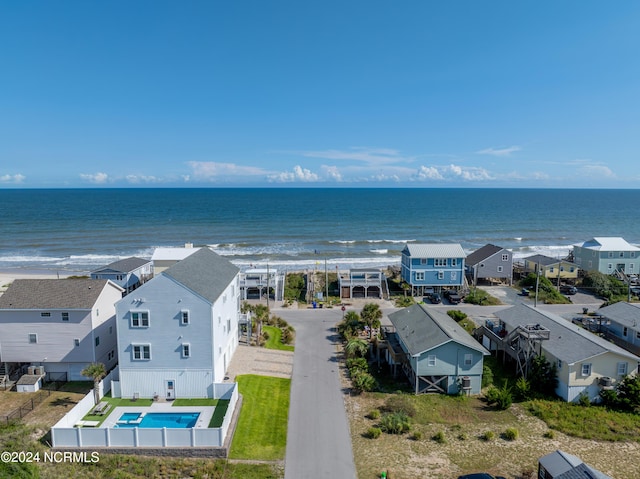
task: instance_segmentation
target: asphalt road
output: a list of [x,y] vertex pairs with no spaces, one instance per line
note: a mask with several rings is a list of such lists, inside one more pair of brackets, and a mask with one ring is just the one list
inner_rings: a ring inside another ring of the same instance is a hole
[[296,328],[296,345],[293,365],[285,465],[285,479],[324,478],[356,479],[356,471],[353,457],[349,425],[344,406],[344,392],[340,382],[338,359],[336,353],[336,345],[339,339],[333,329],[343,316],[340,309],[278,310],[277,314]]

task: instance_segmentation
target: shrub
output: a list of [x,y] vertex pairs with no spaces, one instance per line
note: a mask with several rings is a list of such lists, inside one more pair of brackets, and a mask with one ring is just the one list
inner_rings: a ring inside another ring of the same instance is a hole
[[524,377],[519,377],[516,382],[515,387],[515,396],[518,401],[522,401],[527,400],[531,398],[531,383]]
[[367,372],[360,370],[354,370],[351,377],[352,381],[353,388],[356,392],[360,392],[371,391],[376,388],[376,380],[372,375]]
[[535,479],[536,475],[536,473],[535,469],[529,466],[526,466],[521,472],[520,477],[523,479]]
[[485,394],[485,397],[489,405],[495,404],[496,408],[499,410],[504,410],[508,409],[511,405],[513,401],[513,397],[511,392],[511,388],[508,387],[506,379],[502,388],[497,388],[493,386],[489,388]]
[[378,409],[374,409],[369,412],[367,416],[369,419],[376,420],[379,418],[380,418],[380,412]]
[[266,343],[270,337],[268,331],[264,330],[262,333],[262,338]]
[[438,431],[432,438],[434,441],[440,444],[442,444],[446,443],[446,437],[443,431]]
[[410,417],[403,412],[395,412],[383,415],[380,424],[380,428],[384,431],[391,434],[401,434],[410,430],[411,426],[411,422]]
[[416,303],[413,297],[409,296],[407,297],[397,297],[394,302],[395,302],[395,306],[401,308],[408,307]]
[[459,440],[464,441],[468,439],[468,434],[466,433],[461,433],[457,436]]
[[583,407],[587,407],[591,406],[591,401],[587,392],[583,391],[579,396],[577,403],[581,406]]
[[485,431],[480,437],[482,440],[487,441],[491,441],[495,438],[495,434],[491,431]]
[[447,313],[451,318],[458,322],[467,318],[467,314],[459,310],[451,310],[447,311]]
[[346,360],[346,365],[352,374],[357,370],[368,371],[368,363],[366,359],[362,357],[355,358],[350,358]]
[[489,366],[485,362],[483,365],[482,381],[481,385],[483,389],[484,388],[489,386],[494,383],[493,382],[494,376],[493,377],[493,372]]
[[555,437],[555,432],[552,430],[548,430],[543,434],[543,438],[544,437],[548,439],[554,439]]
[[412,440],[417,441],[421,440],[423,437],[423,433],[420,431],[416,431],[412,434],[411,438]]
[[382,431],[380,428],[376,427],[370,427],[365,434],[367,438],[373,439],[377,438],[381,435]]
[[411,397],[402,394],[400,395],[396,395],[389,397],[385,403],[384,410],[388,412],[400,412],[405,414],[410,417],[415,417],[416,413],[416,408],[413,401]]
[[512,441],[516,440],[519,436],[519,431],[515,428],[509,428],[504,432],[503,436],[505,440]]
[[290,325],[289,327],[282,328],[281,342],[284,344],[290,344],[293,340],[294,337],[293,330]]

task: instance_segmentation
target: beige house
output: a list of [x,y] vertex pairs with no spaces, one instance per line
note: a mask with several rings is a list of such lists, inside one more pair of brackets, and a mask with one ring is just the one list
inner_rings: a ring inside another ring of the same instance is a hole
[[524,274],[537,273],[539,270],[541,275],[546,277],[551,280],[573,280],[577,279],[579,269],[577,265],[567,260],[553,258],[543,255],[538,254],[523,259],[524,263]]
[[[637,374],[640,361],[639,357],[608,341],[552,313],[524,304],[520,304],[494,313],[498,321],[486,321],[482,329],[483,345],[491,351],[500,351],[518,361],[529,354],[529,360],[537,355],[544,355],[548,362],[556,365],[558,382],[556,394],[567,402],[577,401],[583,393],[593,400],[597,400],[602,389],[614,387],[624,376]],[[517,342],[519,350],[512,348]],[[526,366],[521,369],[526,372]]]

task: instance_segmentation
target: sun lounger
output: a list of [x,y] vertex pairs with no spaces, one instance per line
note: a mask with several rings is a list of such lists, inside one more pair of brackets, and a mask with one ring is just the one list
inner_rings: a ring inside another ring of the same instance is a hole
[[100,421],[90,420],[83,420],[76,422],[75,426],[78,427],[96,427],[99,425]]
[[98,415],[103,415],[108,411],[111,406],[111,404],[105,401],[103,401],[96,405],[93,409],[91,413],[91,414]]

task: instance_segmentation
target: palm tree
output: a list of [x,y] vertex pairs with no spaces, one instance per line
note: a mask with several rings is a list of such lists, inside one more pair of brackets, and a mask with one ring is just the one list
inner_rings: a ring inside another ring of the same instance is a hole
[[359,315],[354,311],[350,311],[346,313],[343,321],[337,325],[338,331],[345,339],[349,339],[357,335],[359,331],[363,330],[363,324]]
[[381,324],[380,319],[382,318],[383,314],[378,305],[374,303],[366,303],[360,315],[363,321],[369,328],[369,340],[372,336],[372,330],[375,328],[379,328]]
[[257,326],[257,344],[259,345],[261,340],[262,334],[262,329],[263,321],[268,320],[270,312],[269,308],[267,306],[260,304],[254,306],[254,313],[256,318]]
[[404,280],[401,284],[401,288],[403,289],[405,299],[407,296],[407,291],[411,289],[411,285],[410,285],[405,281]]
[[93,379],[94,383],[94,401],[96,405],[100,402],[99,385],[100,381],[106,376],[106,369],[104,363],[92,363],[81,371],[81,375],[88,377]]
[[345,347],[345,354],[347,358],[361,357],[365,356],[368,350],[368,345],[366,341],[358,338],[350,339]]

